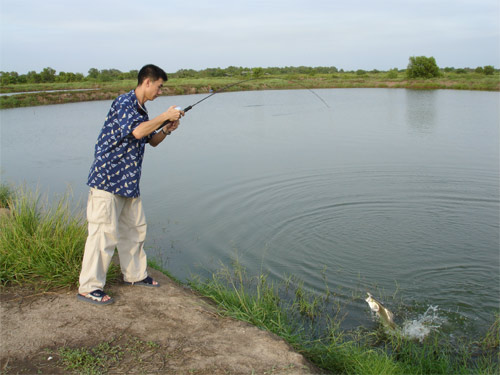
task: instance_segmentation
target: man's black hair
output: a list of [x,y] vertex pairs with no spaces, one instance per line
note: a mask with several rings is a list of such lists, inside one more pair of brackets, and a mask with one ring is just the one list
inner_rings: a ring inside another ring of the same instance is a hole
[[149,78],[153,81],[155,81],[161,78],[164,80],[162,81],[167,81],[168,79],[167,75],[164,70],[152,64],[148,64],[141,68],[141,69],[138,74],[138,85],[141,85],[145,79]]

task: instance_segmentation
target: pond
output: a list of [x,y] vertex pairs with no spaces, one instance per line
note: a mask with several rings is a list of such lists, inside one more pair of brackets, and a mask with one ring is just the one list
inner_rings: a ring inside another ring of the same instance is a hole
[[[147,251],[182,281],[194,274],[205,276],[237,258],[250,275],[268,274],[273,280],[283,280],[290,274],[302,280],[307,291],[323,294],[326,285],[346,307],[347,315],[343,323],[346,328],[374,325],[364,298],[369,291],[410,320],[419,318],[430,308],[439,316],[439,329],[470,335],[485,331],[493,321],[499,305],[499,92],[445,91],[417,91],[402,89],[328,89],[315,91],[326,104],[306,90],[294,90],[220,93],[194,107],[182,121],[181,126],[160,147],[146,150],[141,188],[149,226]],[[75,201],[83,205],[88,190],[85,183],[93,155],[93,147],[111,101],[102,101],[5,110],[1,110],[1,179],[5,182],[38,186],[41,192],[62,193],[71,187]],[[163,97],[147,104],[150,114],[155,115],[173,104],[185,107],[202,99],[202,95]]]

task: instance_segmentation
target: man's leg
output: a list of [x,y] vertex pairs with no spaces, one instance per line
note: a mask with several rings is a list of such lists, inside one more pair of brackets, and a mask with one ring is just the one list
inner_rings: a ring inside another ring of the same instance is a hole
[[117,249],[120,259],[121,268],[125,282],[137,282],[143,280],[147,277],[147,258],[144,249],[144,243],[146,238],[147,226],[141,198],[127,198],[119,219],[119,232]]
[[110,193],[92,188],[90,192],[87,208],[88,232],[80,277],[80,282],[79,293],[85,295],[95,290],[103,290],[106,280],[106,276],[113,254],[118,242],[118,220],[124,204],[123,198],[114,195]]

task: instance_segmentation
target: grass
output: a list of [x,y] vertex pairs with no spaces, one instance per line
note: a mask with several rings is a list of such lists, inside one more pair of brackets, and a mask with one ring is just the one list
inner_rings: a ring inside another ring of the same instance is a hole
[[67,370],[74,370],[81,374],[100,374],[105,372],[110,367],[117,364],[123,356],[123,350],[117,346],[112,346],[109,342],[105,342],[98,345],[94,348],[76,348],[74,349],[65,347],[60,349],[59,352],[61,359],[60,361]]
[[0,187],[0,208],[7,208],[8,206],[9,200],[12,196],[12,191],[11,187],[5,184],[1,184]]
[[56,354],[59,358],[58,362],[67,370],[83,375],[95,375],[106,374],[113,369],[119,369],[121,374],[125,368],[135,368],[139,366],[143,369],[159,361],[152,359],[157,353],[164,350],[156,342],[145,342],[134,336],[126,335],[117,337],[99,344],[93,347],[72,348],[68,347],[60,348]]
[[497,314],[494,322],[489,329],[484,339],[477,343],[482,348],[486,350],[493,349],[498,349],[500,346],[500,313]]
[[[66,194],[51,204],[38,193],[24,188],[13,190],[2,186],[1,191],[8,190],[5,200],[11,212],[10,217],[0,217],[0,282],[1,286],[12,285],[22,285],[45,290],[56,288],[77,286],[87,233],[83,212],[75,212],[70,207],[70,195]],[[107,279],[111,281],[118,276],[118,270],[116,266],[111,266]]]

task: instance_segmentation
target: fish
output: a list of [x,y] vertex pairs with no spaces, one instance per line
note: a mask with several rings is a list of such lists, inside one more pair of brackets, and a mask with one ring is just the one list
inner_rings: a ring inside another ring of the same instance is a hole
[[382,303],[374,298],[369,292],[368,296],[365,300],[369,305],[371,310],[377,314],[383,324],[389,328],[394,329],[397,327],[394,321],[394,316],[392,312],[385,307],[384,307]]

